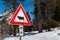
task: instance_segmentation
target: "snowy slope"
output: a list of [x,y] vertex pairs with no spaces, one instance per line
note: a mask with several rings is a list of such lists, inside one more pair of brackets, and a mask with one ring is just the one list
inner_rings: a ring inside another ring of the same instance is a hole
[[[22,37],[22,40],[60,40],[59,36],[60,38],[60,36],[56,35],[55,31],[50,32],[40,33],[37,34],[29,35],[27,35]],[[5,37],[4,40],[20,40],[20,37]]]

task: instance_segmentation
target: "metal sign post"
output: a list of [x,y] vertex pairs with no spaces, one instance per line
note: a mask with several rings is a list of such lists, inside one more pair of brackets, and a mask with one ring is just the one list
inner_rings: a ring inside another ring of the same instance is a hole
[[22,37],[24,33],[23,30],[23,25],[19,25],[19,30],[20,40],[22,40]]
[[20,40],[22,40],[23,32],[23,25],[26,26],[30,26],[31,24],[30,20],[29,20],[28,16],[23,7],[21,3],[15,12],[9,23],[12,24],[17,25],[15,24],[19,25],[19,30]]

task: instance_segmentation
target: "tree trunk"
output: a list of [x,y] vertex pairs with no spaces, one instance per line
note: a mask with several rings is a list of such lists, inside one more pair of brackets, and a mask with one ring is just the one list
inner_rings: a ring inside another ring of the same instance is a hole
[[39,20],[38,25],[38,32],[41,33],[42,31],[42,23],[41,18],[42,20],[42,16],[41,13],[42,15],[41,10],[41,4],[42,0],[38,0],[38,22]]
[[38,33],[41,33],[42,31],[42,23],[39,23],[38,26]]
[[16,36],[16,25],[12,25],[14,26],[14,34],[12,35]]

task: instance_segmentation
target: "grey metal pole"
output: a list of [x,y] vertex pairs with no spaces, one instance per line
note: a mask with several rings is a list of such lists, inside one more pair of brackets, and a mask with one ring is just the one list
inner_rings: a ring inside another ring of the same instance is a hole
[[20,40],[22,40],[22,37],[20,35]]
[[23,32],[24,34],[23,29],[23,25],[19,25],[19,30],[20,40],[22,40]]

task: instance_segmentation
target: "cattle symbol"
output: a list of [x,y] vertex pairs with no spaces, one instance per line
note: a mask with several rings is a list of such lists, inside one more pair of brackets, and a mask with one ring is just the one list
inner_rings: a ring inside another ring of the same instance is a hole
[[24,17],[18,16],[17,16],[19,20],[24,20]]

